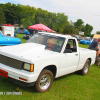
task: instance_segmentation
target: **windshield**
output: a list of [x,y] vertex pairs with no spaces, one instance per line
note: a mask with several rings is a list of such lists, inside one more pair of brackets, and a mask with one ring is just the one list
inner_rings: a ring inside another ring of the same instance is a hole
[[89,41],[92,39],[86,38],[83,39]]
[[0,33],[1,33],[0,36],[3,36],[3,34],[1,30]]
[[27,43],[36,43],[40,44],[45,45],[45,49],[52,50],[50,51],[60,52],[62,48],[63,44],[65,40],[65,38],[52,35],[44,34],[40,34],[38,33],[35,35],[26,42]]

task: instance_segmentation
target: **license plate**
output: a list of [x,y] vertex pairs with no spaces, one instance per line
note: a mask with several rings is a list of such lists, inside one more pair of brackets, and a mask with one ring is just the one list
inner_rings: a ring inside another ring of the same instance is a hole
[[0,69],[0,75],[4,77],[8,78],[8,72],[5,71]]

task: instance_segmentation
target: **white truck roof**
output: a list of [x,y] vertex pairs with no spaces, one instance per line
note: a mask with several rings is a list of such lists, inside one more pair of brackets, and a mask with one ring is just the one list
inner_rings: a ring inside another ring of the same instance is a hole
[[39,33],[43,34],[41,33],[46,34],[48,34],[57,36],[66,38],[70,37],[76,39],[70,35],[66,35],[54,33],[42,32],[37,32]]

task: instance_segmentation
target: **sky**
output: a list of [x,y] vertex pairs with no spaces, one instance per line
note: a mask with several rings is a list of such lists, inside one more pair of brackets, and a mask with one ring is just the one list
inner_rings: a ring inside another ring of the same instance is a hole
[[66,13],[64,14],[68,16],[68,21],[72,20],[72,22],[76,22],[78,19],[82,19],[84,23],[84,25],[88,24],[92,26],[93,26],[93,32],[92,30],[91,34],[95,34],[98,31],[100,31],[100,0],[0,0],[0,3],[6,3],[11,2],[9,3],[15,4],[28,5],[32,7],[39,8],[44,9],[42,10],[47,10],[48,12],[57,13]]

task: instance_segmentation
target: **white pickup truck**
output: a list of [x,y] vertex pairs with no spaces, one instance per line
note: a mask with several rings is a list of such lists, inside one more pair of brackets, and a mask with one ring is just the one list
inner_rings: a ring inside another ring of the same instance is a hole
[[14,46],[6,46],[0,47],[0,75],[2,78],[6,78],[13,81],[15,83],[25,86],[34,86],[35,84],[36,91],[40,92],[44,92],[50,89],[51,86],[53,82],[54,78],[58,78],[59,77],[79,70],[82,75],[86,75],[88,73],[90,65],[94,64],[95,63],[96,51],[78,47],[78,43],[76,39],[77,38],[71,37],[73,36],[57,34],[53,33],[39,32],[31,38],[25,43]]

